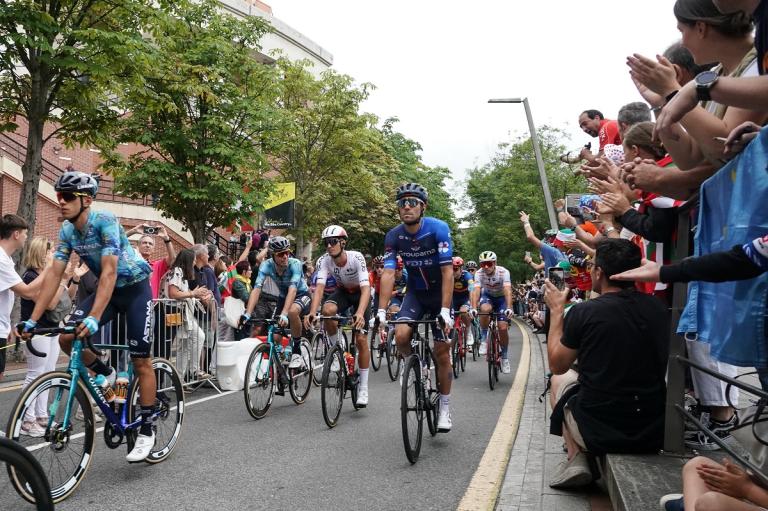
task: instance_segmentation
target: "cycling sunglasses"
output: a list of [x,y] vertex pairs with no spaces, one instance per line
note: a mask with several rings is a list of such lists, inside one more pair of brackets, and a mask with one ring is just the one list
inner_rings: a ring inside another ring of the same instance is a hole
[[58,201],[64,200],[64,202],[69,202],[74,201],[78,197],[83,197],[88,196],[88,194],[75,192],[57,192],[56,195]]
[[490,261],[484,261],[486,262],[481,262],[480,265],[481,267],[486,268],[492,267],[495,263],[496,262]]
[[413,208],[417,207],[416,206],[424,204],[424,202],[417,198],[412,197],[408,197],[397,200],[396,204],[399,208],[403,208],[407,206]]
[[290,251],[283,251],[281,252],[276,252],[274,255],[277,257],[283,257],[283,256],[287,257],[290,255]]
[[374,269],[383,269],[384,267],[384,265],[374,265]]
[[331,238],[325,238],[323,241],[326,247],[327,246],[335,246],[340,243],[341,239],[339,238],[333,237],[329,237]]

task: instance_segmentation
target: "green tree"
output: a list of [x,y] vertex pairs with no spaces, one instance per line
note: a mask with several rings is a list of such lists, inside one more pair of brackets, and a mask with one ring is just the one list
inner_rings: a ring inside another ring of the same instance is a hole
[[[536,250],[526,239],[519,217],[519,211],[523,210],[530,214],[532,227],[537,235],[541,236],[549,228],[546,207],[530,138],[520,138],[511,145],[500,145],[498,152],[486,166],[471,170],[467,185],[468,205],[472,212],[467,219],[469,226],[461,235],[460,242],[464,249],[465,259],[476,259],[481,251],[490,250],[496,252],[500,264],[509,269],[513,279],[522,281],[533,272],[523,261],[524,252],[531,251],[536,261]],[[564,152],[564,147],[559,141],[564,138],[561,131],[543,125],[538,132],[550,188],[555,200],[569,193],[583,193],[586,185],[584,179],[574,174],[569,166],[559,161],[558,156]]]
[[152,53],[143,70],[144,82],[126,85],[118,94],[119,104],[130,113],[121,119],[115,137],[118,142],[135,142],[146,147],[126,160],[112,152],[105,167],[116,176],[116,190],[130,196],[153,195],[162,213],[179,220],[191,233],[196,242],[203,242],[214,227],[227,225],[242,218],[250,218],[259,211],[272,186],[265,174],[269,168],[265,155],[272,145],[280,122],[276,102],[278,89],[276,70],[253,59],[261,38],[269,28],[259,17],[240,19],[221,13],[215,0],[203,0],[195,3],[178,2],[169,7],[169,17],[159,20],[152,32]]
[[[141,0],[1,0],[0,5],[0,126],[0,131],[11,131],[19,128],[15,121],[20,116],[28,121],[25,161],[22,166],[23,184],[17,211],[30,225],[30,232],[34,231],[37,196],[42,168],[42,149],[54,134],[68,142],[93,143],[100,139],[110,121],[115,118],[117,112],[105,107],[109,91],[116,80],[126,81],[135,78],[134,65],[142,61],[146,51],[146,45],[141,33],[150,17],[157,17],[162,14],[153,12],[162,4]],[[44,129],[49,122],[56,127],[45,136]]]

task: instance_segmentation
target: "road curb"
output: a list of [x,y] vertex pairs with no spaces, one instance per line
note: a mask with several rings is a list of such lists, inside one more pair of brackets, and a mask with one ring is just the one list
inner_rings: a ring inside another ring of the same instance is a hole
[[525,399],[525,394],[530,368],[531,353],[530,340],[527,330],[518,321],[514,320],[523,337],[523,344],[521,354],[512,387],[508,393],[492,435],[476,470],[464,495],[457,508],[460,511],[485,511],[494,509],[505,474],[518,429]]

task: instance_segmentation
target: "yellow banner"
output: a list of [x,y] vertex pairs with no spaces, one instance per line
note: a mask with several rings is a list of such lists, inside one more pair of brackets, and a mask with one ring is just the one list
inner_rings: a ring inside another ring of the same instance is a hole
[[276,183],[274,192],[270,195],[264,205],[264,209],[269,209],[284,203],[295,199],[296,195],[296,188],[294,182],[290,182],[286,183]]

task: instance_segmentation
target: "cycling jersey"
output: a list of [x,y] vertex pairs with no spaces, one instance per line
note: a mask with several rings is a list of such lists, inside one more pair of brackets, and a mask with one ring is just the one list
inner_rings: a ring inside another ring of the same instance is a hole
[[459,278],[454,277],[454,289],[453,293],[454,297],[461,296],[467,296],[474,288],[474,277],[467,271],[463,271]]
[[346,253],[346,264],[342,267],[337,266],[333,259],[330,255],[326,254],[321,257],[318,264],[318,269],[317,284],[324,284],[329,275],[332,275],[335,279],[339,288],[342,288],[351,294],[360,291],[360,288],[370,286],[368,273],[364,256],[360,252],[347,250]]
[[410,291],[433,290],[440,294],[442,281],[441,266],[452,265],[452,243],[448,226],[445,222],[431,217],[424,217],[419,230],[416,234],[410,234],[406,229],[405,225],[401,224],[390,230],[385,237],[385,248],[384,261],[385,269],[396,269],[398,253],[402,258],[405,268],[409,270],[407,284]]
[[408,274],[407,270],[403,269],[399,278],[397,276],[397,271],[395,274],[395,279],[392,296],[395,297],[401,297],[405,294],[407,287]]
[[[337,284],[335,278],[329,275],[326,279],[325,286],[323,290],[323,295],[328,296],[334,292],[337,288]],[[317,270],[311,275],[310,290],[313,294],[316,288],[318,275],[318,271]]]
[[276,266],[273,259],[270,258],[261,263],[256,280],[254,284],[254,289],[258,288],[261,289],[267,277],[271,278],[276,284],[279,290],[279,298],[285,298],[288,292],[291,287],[296,288],[297,294],[308,293],[308,287],[303,275],[302,266],[302,262],[295,258],[289,258],[287,267],[281,275],[277,274]]
[[124,230],[113,213],[105,211],[91,211],[88,215],[87,223],[83,232],[77,230],[71,222],[65,220],[60,230],[58,246],[54,255],[55,259],[67,263],[73,252],[78,254],[95,276],[100,276],[102,271],[101,260],[102,256],[118,256],[116,288],[127,287],[147,279],[151,272],[151,267],[130,244]]
[[497,265],[494,272],[489,275],[482,269],[475,273],[475,277],[483,295],[494,297],[500,297],[504,296],[504,289],[505,285],[511,285],[511,281],[509,271],[505,268]]

